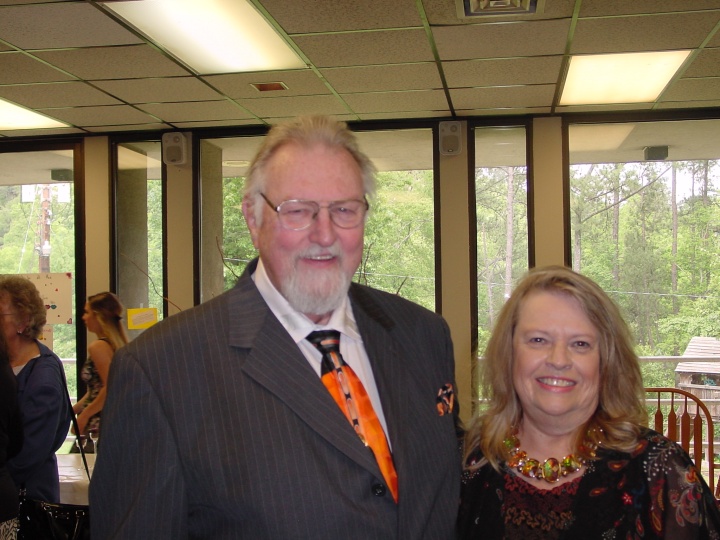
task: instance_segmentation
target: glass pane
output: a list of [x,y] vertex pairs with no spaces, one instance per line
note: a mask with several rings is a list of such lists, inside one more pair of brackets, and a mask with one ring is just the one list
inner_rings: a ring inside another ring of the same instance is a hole
[[[720,333],[720,197],[718,193],[720,182],[720,146],[720,120],[580,125],[570,125],[570,203],[573,267],[596,280],[620,305],[634,333],[640,356],[676,356],[685,353],[693,337],[717,337]],[[675,386],[675,363],[644,364],[646,386]]]
[[[0,274],[25,274],[38,285],[39,290],[50,306],[48,313],[48,325],[43,333],[43,340],[63,361],[71,396],[77,396],[76,366],[77,362],[75,315],[75,243],[73,150],[53,150],[32,152],[0,153]],[[48,279],[58,282],[59,287],[42,287]],[[67,283],[67,273],[73,278]]]
[[377,168],[377,196],[371,204],[370,214],[366,225],[364,258],[357,277],[357,281],[411,300],[431,310],[435,310],[435,246],[434,191],[432,133],[429,129],[357,132],[360,148],[373,162]]
[[[378,132],[362,132],[357,134],[361,148],[378,167],[378,197],[372,204],[370,217],[366,227],[366,243],[365,258],[356,280],[404,296],[431,309],[435,307],[433,185],[432,162],[432,131],[427,129]],[[202,243],[202,299],[206,300],[233,286],[249,260],[256,256],[241,210],[241,203],[245,171],[263,138],[259,136],[201,140]]]
[[257,255],[251,240],[242,211],[242,201],[245,173],[250,162],[263,138],[259,137],[237,137],[239,138],[209,139],[200,141],[201,195],[201,301],[205,301],[231,288],[242,273],[247,263]]
[[[161,164],[161,143],[157,141],[140,141],[116,145],[117,155],[116,224],[118,248],[118,287],[117,294],[126,308],[156,308],[159,321],[164,315],[163,203]],[[128,333],[131,340],[143,331],[130,329]]]
[[486,127],[474,129],[476,162],[475,181],[477,235],[478,340],[478,350],[482,353],[489,338],[497,314],[508,297],[516,280],[528,270],[528,248],[526,138],[525,129],[521,127]]

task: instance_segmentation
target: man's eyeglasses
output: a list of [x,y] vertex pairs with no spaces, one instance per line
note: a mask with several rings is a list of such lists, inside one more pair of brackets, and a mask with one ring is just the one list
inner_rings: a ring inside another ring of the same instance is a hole
[[316,218],[321,208],[327,208],[332,222],[337,226],[344,229],[349,229],[357,227],[362,223],[369,208],[369,204],[366,199],[361,200],[353,199],[349,200],[335,201],[323,206],[314,201],[302,200],[287,200],[275,206],[263,193],[259,193],[268,205],[277,213],[280,224],[285,229],[297,231],[307,229]]

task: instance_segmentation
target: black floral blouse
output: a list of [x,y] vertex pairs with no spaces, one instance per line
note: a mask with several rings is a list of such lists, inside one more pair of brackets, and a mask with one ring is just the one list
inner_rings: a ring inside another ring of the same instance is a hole
[[[463,475],[461,506],[458,521],[458,539],[463,540],[520,539],[524,540],[573,539],[581,540],[604,539],[720,539],[720,513],[713,494],[687,454],[677,444],[649,429],[633,454],[598,451],[599,459],[589,464],[584,475],[574,481],[549,490],[542,490],[519,478],[504,466],[500,473],[487,465],[475,471],[465,471]],[[480,455],[474,454],[468,460],[479,459]]]

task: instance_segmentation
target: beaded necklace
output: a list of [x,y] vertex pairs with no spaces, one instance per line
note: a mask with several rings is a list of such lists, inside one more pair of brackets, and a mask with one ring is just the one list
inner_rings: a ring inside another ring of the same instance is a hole
[[[526,452],[520,448],[520,442],[514,430],[504,441],[508,453],[507,464],[510,468],[514,468],[521,474],[526,477],[553,483],[557,482],[560,478],[580,470],[587,463],[583,457],[573,453],[567,455],[560,460],[551,456],[541,464],[538,460],[528,457]],[[586,442],[582,444],[586,448],[593,448],[590,443]],[[596,453],[591,449],[590,453],[593,457]]]

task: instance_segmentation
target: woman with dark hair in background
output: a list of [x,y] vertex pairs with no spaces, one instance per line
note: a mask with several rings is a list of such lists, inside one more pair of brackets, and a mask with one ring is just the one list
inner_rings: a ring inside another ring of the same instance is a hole
[[[4,334],[0,331],[0,540],[12,540],[16,539],[17,520],[19,499],[18,495],[19,491],[6,466],[6,462],[20,451],[22,444],[22,425],[17,398],[17,383],[10,364]],[[3,312],[1,317],[6,317]]]
[[[88,345],[88,357],[82,369],[81,376],[87,387],[87,393],[72,407],[77,415],[78,426],[81,436],[98,439],[100,431],[100,419],[106,396],[106,383],[112,357],[117,349],[127,344],[128,338],[122,323],[123,307],[117,296],[110,292],[102,292],[89,297],[84,308],[83,320],[88,330],[99,338]],[[94,450],[86,445],[84,449],[89,452]]]
[[2,331],[7,344],[11,367],[17,378],[19,407],[22,418],[24,439],[21,451],[6,463],[17,488],[24,487],[28,498],[57,503],[60,497],[59,480],[55,453],[66,439],[71,419],[64,369],[60,360],[50,349],[37,340],[46,322],[46,308],[38,291],[31,281],[20,276],[4,275],[0,277],[0,307]]

